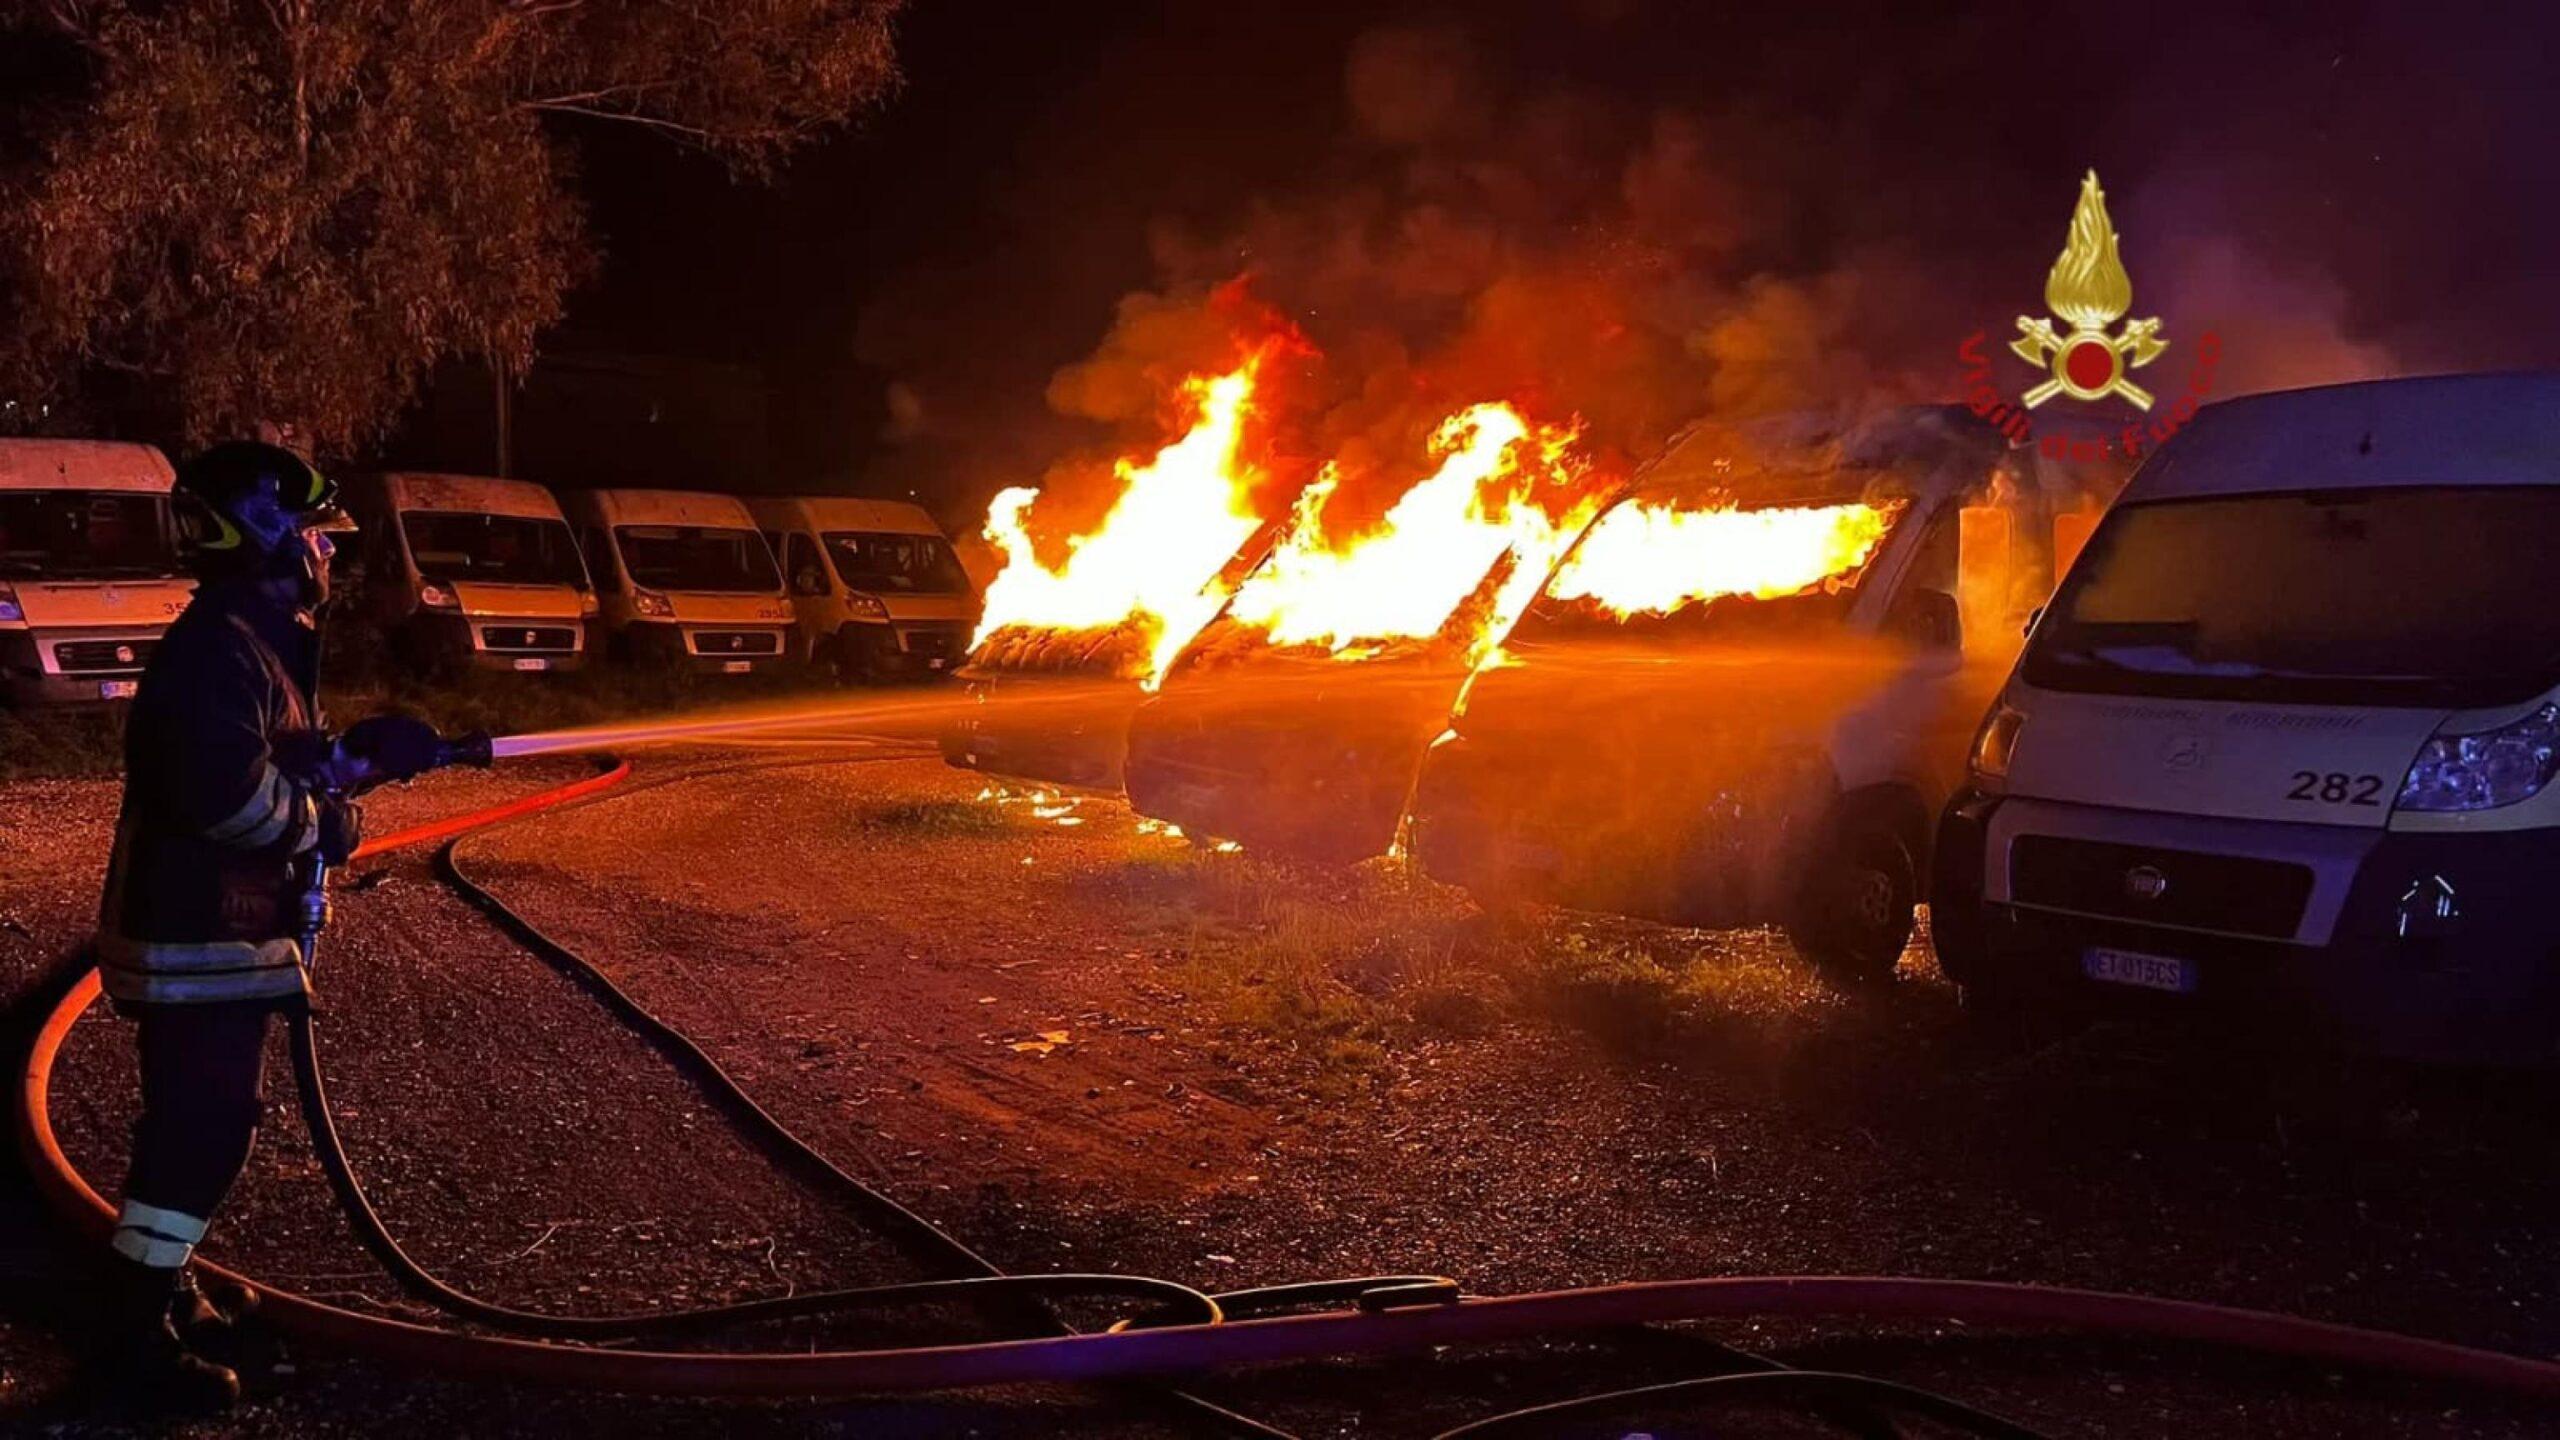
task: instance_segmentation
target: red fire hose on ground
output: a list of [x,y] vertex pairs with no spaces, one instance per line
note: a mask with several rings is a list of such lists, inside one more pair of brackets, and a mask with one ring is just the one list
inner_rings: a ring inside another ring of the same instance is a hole
[[[1096,1382],[1180,1376],[1235,1366],[1526,1339],[1571,1331],[1684,1321],[1781,1316],[1959,1321],[1978,1326],[2102,1331],[2213,1345],[2472,1385],[2560,1404],[2560,1363],[2261,1311],[2133,1295],[2004,1283],[1899,1277],[1744,1277],[1655,1282],[1498,1297],[1463,1297],[1425,1277],[1394,1277],[1209,1297],[1209,1318],[1188,1323],[917,1348],[752,1354],[607,1349],[440,1329],[339,1308],[204,1263],[206,1272],[257,1291],[261,1316],[288,1335],[402,1367],[527,1382],[674,1396],[844,1396],[1032,1382]],[[21,1075],[17,1137],[40,1191],[64,1220],[101,1241],[112,1231],[115,1213],[64,1157],[48,1119],[49,1078],[63,1041],[100,992],[94,970],[75,983],[42,1024]],[[1690,1388],[1704,1401],[1717,1383],[1736,1381],[1729,1398],[1830,1388],[1831,1404],[1890,1403],[1897,1386],[1779,1369],[1625,1393],[1633,1400]],[[597,776],[480,812],[386,836],[364,848],[367,855],[444,838],[597,794],[629,776],[627,763]],[[736,1087],[688,1042],[615,990],[605,998],[696,1056],[718,1083]],[[1196,1292],[1139,1277],[1073,1277],[1127,1282],[1125,1293]],[[515,916],[510,928],[537,948],[570,954]],[[2028,1434],[1985,1415],[1977,1434]],[[1268,1312],[1313,1304],[1357,1306],[1305,1315]],[[1225,1416],[1249,1433],[1280,1434],[1243,1417]],[[474,892],[447,852],[447,876]]]

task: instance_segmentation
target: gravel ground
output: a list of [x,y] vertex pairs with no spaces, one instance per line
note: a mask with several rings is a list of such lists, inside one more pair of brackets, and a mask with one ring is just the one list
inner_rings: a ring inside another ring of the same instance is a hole
[[[1803,982],[1779,940],[1562,924],[1549,935],[1666,954],[1725,1005],[1654,1017],[1515,986],[1460,1024],[1400,1024],[1366,1034],[1356,1053],[1255,1000],[1316,915],[1395,918],[1374,877],[1300,873],[1143,832],[1117,803],[984,805],[977,780],[925,760],[794,751],[790,768],[715,772],[490,832],[463,849],[472,872],[697,1039],[788,1124],[1010,1269],[1135,1269],[1213,1289],[1365,1271],[1438,1271],[1481,1293],[1704,1274],[1870,1271],[2046,1280],[2265,1306],[2543,1354],[2560,1351],[2548,1082],[2422,1074],[2313,1058],[2245,1060],[2179,1034],[2109,1027],[2023,1057],[1974,1050],[1922,954],[1890,995],[1847,999]],[[369,865],[342,899],[321,968],[333,1095],[354,1157],[391,1225],[430,1266],[497,1300],[589,1313],[914,1276],[914,1266],[762,1162],[653,1054],[404,855]],[[1787,1324],[1717,1329],[1735,1343],[1944,1389],[2063,1435],[2548,1434],[2550,1420],[2453,1393],[2128,1342],[1969,1335],[1949,1328]],[[307,1356],[223,1434],[1168,1433],[1146,1415],[1079,1396],[1028,1393],[884,1406],[666,1406],[396,1378],[329,1356]],[[1282,1369],[1213,1382],[1216,1397],[1314,1434],[1416,1435],[1493,1407],[1694,1372],[1669,1340]],[[50,782],[0,788],[0,982],[22,991],[85,930],[114,801],[112,784]],[[211,1253],[280,1284],[397,1308],[337,1218],[287,1104],[279,1108]],[[0,1222],[0,1403],[75,1433],[114,1433],[72,1383],[60,1340],[77,1271],[14,1188]],[[82,1169],[112,1193],[132,1081],[120,1034],[95,1020],[73,1042],[56,1085],[57,1124]],[[431,781],[376,806],[377,828],[470,807],[574,773],[560,762]],[[1335,968],[1381,998],[1467,970],[1463,926],[1438,970],[1380,976],[1355,953]],[[689,758],[646,765],[653,776],[723,763]]]

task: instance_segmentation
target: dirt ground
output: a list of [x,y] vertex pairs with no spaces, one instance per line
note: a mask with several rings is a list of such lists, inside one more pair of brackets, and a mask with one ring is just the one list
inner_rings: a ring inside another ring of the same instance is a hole
[[[470,871],[688,1033],[802,1135],[1010,1269],[1120,1269],[1221,1289],[1350,1273],[1435,1271],[1481,1294],[1690,1275],[1871,1272],[2038,1280],[2260,1306],[2538,1354],[2560,1354],[2560,1176],[2548,1079],[2413,1072],[2162,1030],[2108,1025],[2026,1054],[1975,1044],[1921,946],[1888,994],[1843,996],[1809,979],[1774,935],[1673,932],[1555,916],[1496,930],[1458,898],[1383,867],[1307,872],[1157,834],[1114,801],[982,800],[981,779],[899,751],[815,748],[646,758],[629,794],[484,833],[461,850]],[[354,1159],[412,1253],[465,1286],[511,1303],[597,1313],[915,1276],[915,1265],[768,1165],[659,1057],[442,885],[422,851],[368,863],[340,898],[320,973],[333,1093]],[[1936,1387],[2057,1435],[2533,1435],[2556,1422],[2476,1395],[2141,1342],[1829,1323],[1714,1326],[1707,1333],[1790,1360]],[[394,1376],[337,1356],[305,1354],[215,1434],[1188,1434],[1143,1404],[1049,1390],[881,1403],[673,1405]],[[1622,1338],[1222,1376],[1200,1390],[1306,1435],[1421,1436],[1489,1410],[1700,1371],[1673,1339]],[[86,931],[116,792],[109,782],[0,786],[0,987],[24,997]],[[0,1421],[74,1435],[122,1433],[71,1365],[84,1271],[13,1177],[0,1201]],[[279,1054],[265,1139],[208,1252],[274,1283],[412,1314],[350,1240],[300,1135]],[[132,1081],[123,1034],[101,1011],[75,1035],[55,1084],[56,1125],[92,1183],[115,1192]],[[375,806],[375,828],[457,811],[575,774],[576,761],[431,780]]]

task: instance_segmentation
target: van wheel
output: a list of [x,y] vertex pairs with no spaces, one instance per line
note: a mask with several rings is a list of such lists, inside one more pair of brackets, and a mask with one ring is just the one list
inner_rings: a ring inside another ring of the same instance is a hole
[[1853,813],[1841,819],[1836,836],[1817,859],[1798,900],[1796,917],[1785,927],[1790,939],[1807,961],[1837,983],[1862,986],[1889,982],[1912,934],[1919,885],[1911,845],[1882,815]]
[[834,642],[828,649],[828,669],[836,685],[849,688],[865,686],[878,683],[878,670],[871,642],[851,627],[846,627],[838,632]]

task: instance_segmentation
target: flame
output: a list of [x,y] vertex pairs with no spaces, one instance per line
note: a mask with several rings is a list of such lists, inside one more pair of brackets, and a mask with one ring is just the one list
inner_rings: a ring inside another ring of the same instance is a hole
[[1350,534],[1338,534],[1328,514],[1340,477],[1331,467],[1299,497],[1293,526],[1265,561],[1238,589],[1229,614],[1276,646],[1317,646],[1345,659],[1367,659],[1389,644],[1438,636],[1508,554],[1513,563],[1466,642],[1471,658],[1480,659],[1509,632],[1594,506],[1588,501],[1569,502],[1565,516],[1550,515],[1541,492],[1570,492],[1585,470],[1574,453],[1575,431],[1534,426],[1509,404],[1484,403],[1454,414],[1439,426],[1430,443],[1438,468],[1407,490],[1375,524]]
[[1125,457],[1113,467],[1123,490],[1104,519],[1088,533],[1070,538],[1064,560],[1054,568],[1036,558],[1025,518],[1039,492],[1027,486],[1003,490],[991,503],[984,533],[1002,556],[1002,567],[985,592],[983,618],[971,644],[974,652],[996,633],[1014,627],[1059,631],[1099,631],[1128,625],[1145,637],[1135,676],[1152,689],[1174,657],[1217,612],[1226,598],[1213,584],[1225,564],[1261,525],[1249,497],[1260,472],[1239,452],[1262,357],[1258,354],[1230,373],[1189,379],[1182,386],[1189,428],[1143,464]]
[[1742,509],[1732,507],[1696,508],[1629,502],[1610,510],[1591,529],[1547,586],[1547,594],[1558,600],[1588,600],[1621,619],[1644,614],[1664,614],[1718,597],[1738,595],[1764,599],[1797,593],[1862,568],[1890,527],[1895,509],[1865,504]]
[[2102,329],[2129,310],[2132,300],[2131,281],[2118,255],[2118,240],[2104,206],[2104,197],[2093,169],[2086,173],[2069,230],[2066,246],[2049,273],[2045,294],[2050,310],[2080,329]]

